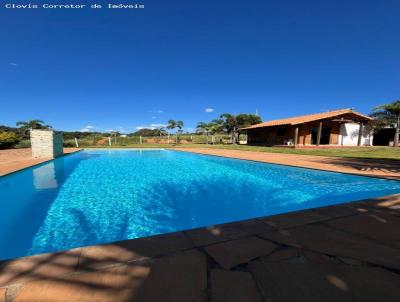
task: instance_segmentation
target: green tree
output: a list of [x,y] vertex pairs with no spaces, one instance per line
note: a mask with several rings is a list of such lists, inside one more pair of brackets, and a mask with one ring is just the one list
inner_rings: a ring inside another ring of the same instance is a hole
[[174,130],[177,126],[177,122],[176,121],[171,119],[172,120],[168,120],[167,126],[166,128],[170,130]]
[[182,121],[176,121],[176,127],[178,128],[178,132],[181,132],[184,126],[184,122]]
[[206,135],[206,139],[207,145],[209,142],[209,135],[213,135],[218,132],[221,132],[222,130],[221,124],[220,120],[213,120],[212,122],[208,123],[203,122],[199,122],[196,127],[196,132],[201,133]]
[[395,147],[399,146],[400,123],[400,100],[397,100],[391,103],[378,106],[373,109],[372,117],[376,119],[378,123],[382,126],[387,126],[395,128],[394,145]]
[[176,143],[178,143],[178,132],[179,134],[182,130],[184,126],[184,125],[183,121],[181,121],[171,120],[173,119],[169,120],[167,125],[167,129],[173,130],[175,129],[179,129],[176,132]]
[[160,127],[155,129],[145,128],[141,129],[137,131],[130,135],[131,136],[162,136],[167,134],[167,133],[163,127]]
[[160,136],[164,136],[168,134],[167,133],[165,129],[165,127],[156,127],[158,128],[154,129],[154,135]]
[[1,131],[0,134],[0,149],[7,149],[12,147],[19,142],[20,139],[19,138],[16,133],[8,131]]
[[16,123],[16,125],[20,134],[23,138],[29,138],[29,131],[32,129],[49,129],[53,128],[49,125],[47,125],[41,120],[30,120],[26,121],[20,121]]
[[254,114],[242,114],[234,115],[227,113],[223,113],[220,117],[219,123],[224,131],[231,135],[233,145],[239,140],[239,134],[238,130],[245,127],[256,124],[261,123],[261,119],[258,115]]

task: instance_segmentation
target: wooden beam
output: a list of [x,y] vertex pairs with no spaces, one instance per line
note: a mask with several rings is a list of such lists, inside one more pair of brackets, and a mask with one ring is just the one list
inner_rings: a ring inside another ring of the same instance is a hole
[[364,126],[363,123],[360,123],[359,131],[358,136],[358,141],[357,145],[360,146],[361,146],[362,139],[363,127]]
[[320,144],[321,139],[322,127],[322,121],[320,121],[318,126],[317,139],[316,145],[319,146]]
[[294,145],[296,146],[298,143],[298,137],[299,129],[300,128],[296,127],[294,133]]
[[333,122],[345,123],[349,123],[354,122],[353,120],[349,119],[331,119],[333,120],[329,120]]

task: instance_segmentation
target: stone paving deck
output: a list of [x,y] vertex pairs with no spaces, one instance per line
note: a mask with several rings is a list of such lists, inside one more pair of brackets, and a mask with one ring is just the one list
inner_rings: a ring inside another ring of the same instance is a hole
[[400,179],[400,161],[379,159],[347,158],[305,155],[274,153],[250,151],[222,149],[200,148],[173,148],[176,150],[188,152],[234,158],[277,164],[323,170],[346,173],[394,179]]
[[[31,148],[24,148],[22,149],[14,149],[0,150],[0,176],[20,170],[46,161],[51,160],[51,158],[32,158]],[[77,148],[64,148],[64,153],[66,154],[74,152],[81,150]]]
[[58,253],[46,254],[0,262],[0,302],[11,302],[103,301],[120,302],[124,301],[213,302],[322,301],[400,301],[400,228],[400,194],[385,197],[232,223],[138,239],[80,248]]

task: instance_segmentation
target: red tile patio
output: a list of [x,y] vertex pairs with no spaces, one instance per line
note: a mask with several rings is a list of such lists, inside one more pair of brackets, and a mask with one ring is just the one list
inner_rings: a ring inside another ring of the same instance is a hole
[[[31,152],[31,148],[24,148],[22,149],[14,149],[0,150],[0,176],[20,170],[34,165],[42,163],[46,161],[51,160],[51,158],[32,158]],[[77,148],[64,148],[64,153],[66,154],[74,152],[81,150]]]

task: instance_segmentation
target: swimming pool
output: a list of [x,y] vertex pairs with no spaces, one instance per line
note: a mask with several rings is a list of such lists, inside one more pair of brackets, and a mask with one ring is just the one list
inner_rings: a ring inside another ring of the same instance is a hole
[[0,178],[0,199],[2,211],[0,222],[0,259],[5,259],[95,244],[142,237],[215,224],[269,215],[392,194],[400,193],[400,182],[395,181],[262,163],[166,150],[88,150],[62,157]]

